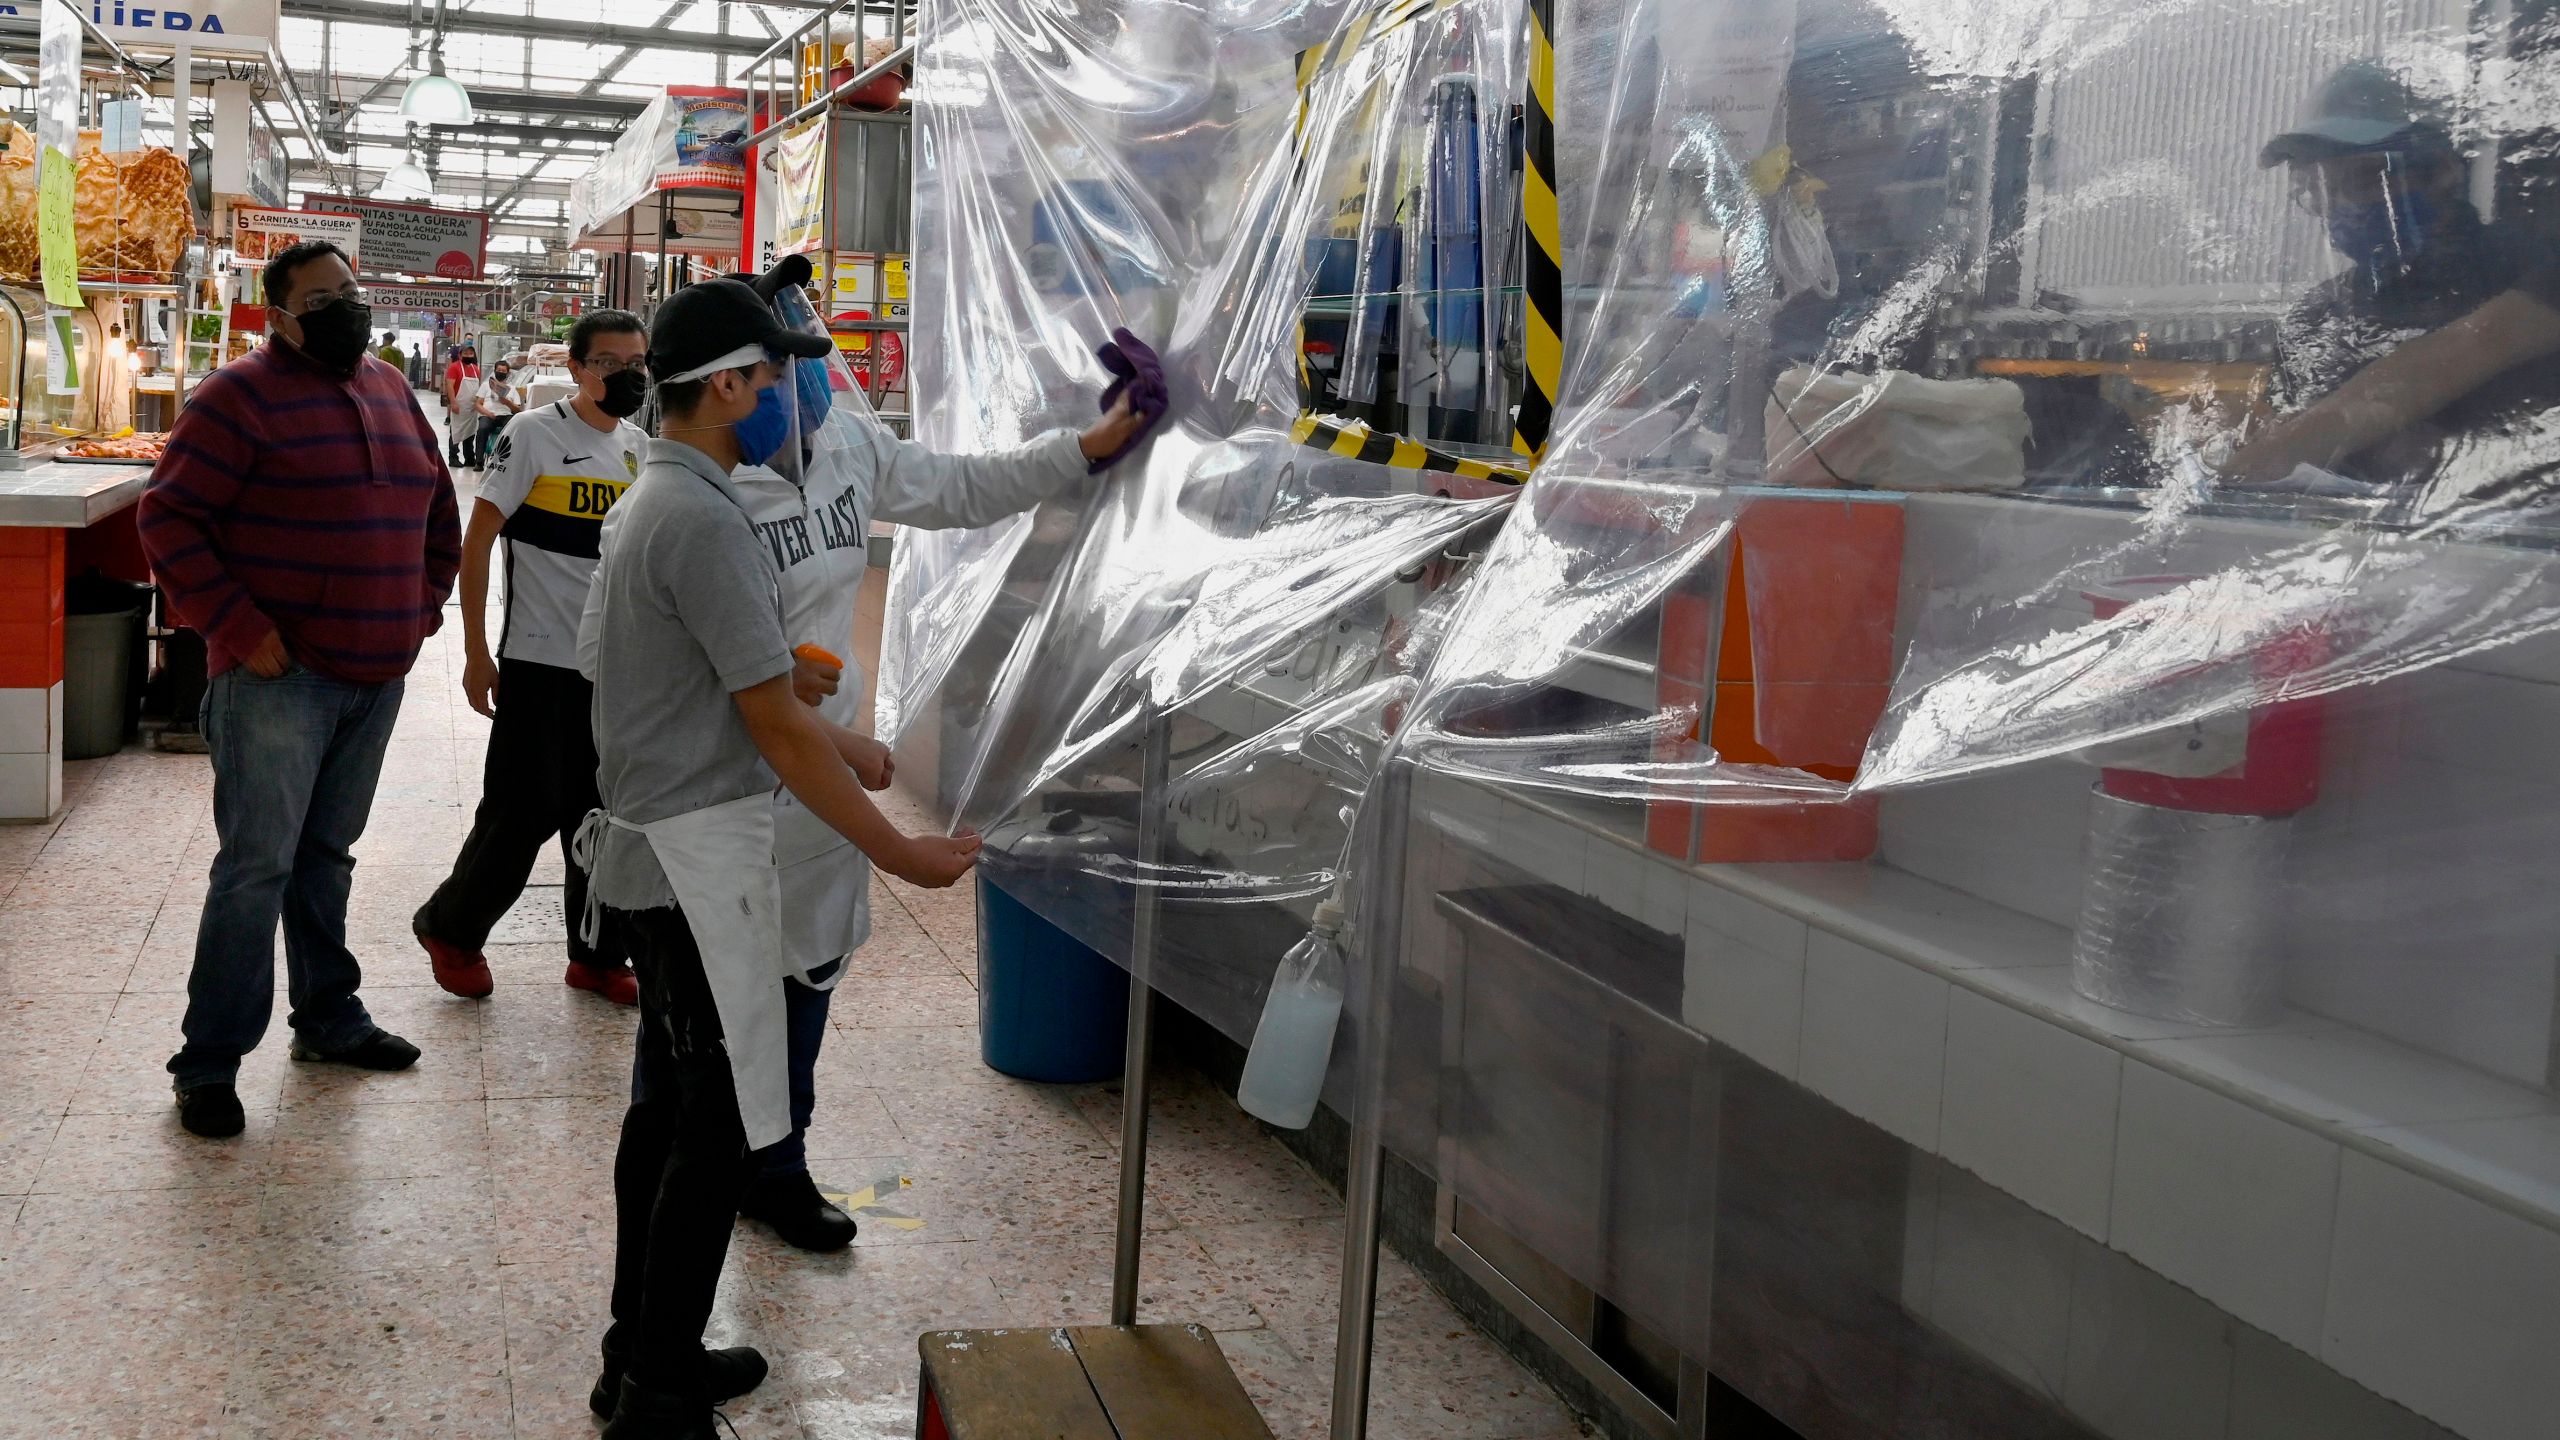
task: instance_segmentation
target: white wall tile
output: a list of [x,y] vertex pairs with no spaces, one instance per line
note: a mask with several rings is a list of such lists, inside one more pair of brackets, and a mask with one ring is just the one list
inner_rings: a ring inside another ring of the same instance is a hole
[[1800,1082],[1836,1104],[1922,1150],[1937,1149],[1949,984],[1938,975],[1819,930],[1812,932],[1807,952]]
[[58,685],[41,688],[0,688],[0,754],[46,754],[54,748],[60,734],[60,689]]
[[2107,1239],[2122,1058],[2118,1052],[2031,1014],[1958,986],[1950,996],[1940,1150],[1944,1157],[2093,1239]]
[[2220,1440],[2226,1429],[2237,1325],[2210,1303],[2104,1247],[2086,1244],[2077,1249],[2064,1400],[2067,1407],[2112,1440]]
[[1744,895],[1703,875],[1691,876],[1687,910],[1688,927],[1692,930],[1704,928],[1768,954],[1784,957],[1800,956],[1805,948],[1809,927],[1800,919]]
[[2035,1392],[2057,1397],[2064,1394],[2077,1253],[2087,1242],[2021,1203],[1959,1170],[1943,1169],[1936,1200],[1935,1270],[1926,1314],[1948,1335]]
[[1643,921],[1650,927],[1668,934],[1685,933],[1690,876],[1685,866],[1646,851],[1642,867]]
[[2250,1327],[2238,1327],[2227,1440],[2454,1440],[2446,1431],[2409,1410],[2354,1383],[2311,1356]]
[[2190,1066],[2236,1088],[2313,1117],[2351,1127],[2412,1124],[2554,1112],[2555,1106],[2546,1093],[2484,1075],[2470,1068],[2378,1036],[2343,1028],[2312,1033],[2276,1033],[2184,1038],[2143,1043],[2141,1050],[2178,1066]]
[[1514,867],[1539,880],[1579,892],[1584,888],[1587,833],[1508,799],[1502,803],[1501,856]]
[[2548,1440],[2560,1427],[2560,1234],[2463,1196],[2422,1176],[2351,1151],[2342,1170],[2335,1257],[2321,1356],[2342,1373],[2473,1440]]
[[2326,1292],[2339,1171],[2339,1145],[2310,1131],[2138,1061],[2124,1065],[2109,1244],[2248,1322],[2307,1351],[2316,1349]]
[[61,804],[61,761],[56,753],[39,754],[0,754],[0,821],[49,819]]
[[1775,955],[1693,922],[1687,933],[1682,1019],[1692,1028],[1727,1044],[1790,1080],[1798,1076],[1805,976],[1802,937],[1792,953]]
[[1639,923],[1644,923],[1643,886],[1645,870],[1651,868],[1645,852],[1613,839],[1594,835],[1586,838],[1583,887],[1593,900]]
[[2369,1136],[2426,1162],[2452,1171],[2489,1189],[2514,1196],[2554,1217],[2560,1224],[2560,1115],[2535,1115],[2372,1130]]

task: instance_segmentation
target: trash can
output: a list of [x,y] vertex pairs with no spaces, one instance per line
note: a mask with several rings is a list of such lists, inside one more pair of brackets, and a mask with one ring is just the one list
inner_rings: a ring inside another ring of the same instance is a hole
[[1125,971],[980,875],[977,882],[982,1059],[991,1068],[1016,1078],[1045,1083],[1089,1083],[1119,1077],[1123,1072],[1129,977]]
[[141,659],[148,588],[88,574],[68,585],[64,640],[63,704],[64,708],[63,754],[66,759],[96,758],[116,753],[136,728],[140,695],[134,679]]

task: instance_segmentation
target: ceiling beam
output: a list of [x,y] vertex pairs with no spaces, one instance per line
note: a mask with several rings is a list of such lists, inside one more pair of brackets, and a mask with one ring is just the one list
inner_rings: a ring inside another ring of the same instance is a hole
[[[499,89],[473,84],[468,86],[476,109],[525,116],[559,116],[624,121],[635,118],[650,101],[642,98]],[[339,90],[356,89],[375,83],[374,77],[341,75],[336,79]],[[467,132],[468,127],[452,127]]]
[[[670,48],[707,54],[726,53],[752,57],[765,46],[752,37],[624,25],[603,25],[449,6],[444,15],[444,30],[450,34],[477,34],[613,45]],[[291,13],[297,18],[328,20],[406,29],[410,23],[408,6],[370,0],[295,0]]]

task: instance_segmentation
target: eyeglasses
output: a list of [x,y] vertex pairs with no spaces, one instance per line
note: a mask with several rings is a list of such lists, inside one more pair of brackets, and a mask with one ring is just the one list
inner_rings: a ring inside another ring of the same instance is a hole
[[2334,205],[2375,205],[2389,200],[2405,179],[2405,167],[2397,155],[2385,152],[2295,163],[2289,176],[2292,203],[2300,210],[2313,216],[2325,216]]
[[351,284],[333,292],[318,292],[303,297],[294,314],[312,314],[331,304],[342,302],[359,305],[365,304],[367,299],[366,293],[361,287]]
[[599,378],[608,379],[625,372],[639,372],[645,369],[645,357],[625,360],[602,356],[593,356],[573,362]]

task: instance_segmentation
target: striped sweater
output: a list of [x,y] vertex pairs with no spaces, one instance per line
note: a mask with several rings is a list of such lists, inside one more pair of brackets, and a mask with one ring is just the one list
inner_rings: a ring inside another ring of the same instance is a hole
[[275,630],[295,659],[313,671],[356,683],[379,683],[406,675],[426,637],[437,629],[461,559],[457,504],[439,442],[399,373],[368,354],[352,379],[330,375],[294,350],[272,340],[202,380],[180,414],[138,509],[138,531],[156,578],[177,615],[207,640],[209,674],[233,668]]

